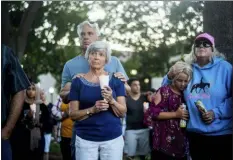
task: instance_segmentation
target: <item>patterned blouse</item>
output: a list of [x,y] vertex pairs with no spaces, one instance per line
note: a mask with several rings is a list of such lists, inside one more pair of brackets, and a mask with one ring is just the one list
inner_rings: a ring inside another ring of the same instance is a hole
[[184,101],[182,95],[179,95],[173,92],[169,86],[164,86],[159,89],[162,97],[161,96],[161,101],[160,103],[156,105],[152,102],[149,108],[145,114],[144,122],[148,125],[152,125],[153,127],[153,149],[159,151],[160,151],[168,155],[179,158],[183,157],[187,154],[188,148],[187,149],[188,144],[187,137],[186,139],[185,129],[180,128],[179,123],[180,123],[180,119],[178,119],[156,120],[156,118],[160,113],[161,112],[175,112]]

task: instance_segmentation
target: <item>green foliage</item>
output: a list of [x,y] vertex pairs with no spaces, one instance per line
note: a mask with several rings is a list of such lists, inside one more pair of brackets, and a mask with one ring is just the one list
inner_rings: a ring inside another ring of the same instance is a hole
[[[103,33],[102,38],[115,43],[121,44],[132,49],[132,57],[123,63],[127,73],[131,77],[130,71],[135,68],[138,72],[138,77],[141,78],[157,76],[163,76],[167,71],[170,66],[169,57],[181,54],[188,53],[194,36],[198,32],[202,31],[202,21],[203,2],[188,2],[136,1],[97,1],[90,3],[79,1],[45,1],[39,11],[28,36],[28,41],[23,61],[24,68],[31,78],[36,79],[39,74],[50,72],[55,78],[57,82],[57,89],[59,89],[61,78],[62,69],[66,61],[81,53],[79,47],[75,45],[75,40],[78,36],[76,30],[77,25],[88,18],[87,14],[89,10],[100,7],[105,11],[106,15],[103,19],[97,21]],[[22,15],[28,2],[9,2],[12,22],[14,22],[14,27],[17,29]],[[66,36],[69,41],[67,47],[57,43]],[[114,50],[113,55],[122,56],[122,53]]]
[[[56,88],[60,90],[61,75],[65,62],[79,54],[80,54],[80,50],[78,46],[75,46],[75,41],[74,39],[78,37],[76,30],[77,25],[81,22],[87,19],[87,13],[88,9],[86,5],[82,2],[74,2],[76,1],[69,2],[63,1],[59,2],[55,2],[49,1],[50,2],[44,2],[43,8],[42,6],[39,11],[31,29],[28,37],[28,41],[23,60],[22,61],[25,70],[29,77],[36,81],[38,76],[42,74],[50,72],[55,78],[57,82]],[[20,20],[22,18],[22,14],[18,15],[16,14],[24,12],[25,8],[23,7],[26,2],[12,2],[10,4],[14,11],[11,11],[11,20],[14,21],[14,26],[18,28]],[[58,41],[64,37],[66,36],[69,41],[68,46],[63,46],[58,44]]]
[[[148,89],[149,85],[143,83],[145,77],[164,76],[170,66],[169,60],[172,56],[185,54],[190,52],[192,41],[195,35],[202,30],[202,20],[203,2],[162,2],[155,1],[151,2],[143,1],[120,1],[116,2],[99,2],[99,5],[106,11],[105,23],[103,23],[104,35],[107,40],[124,45],[133,49],[133,57],[123,64],[129,76],[132,69],[136,69],[138,72],[137,76],[142,79],[143,89]],[[159,17],[163,16],[163,18]]]

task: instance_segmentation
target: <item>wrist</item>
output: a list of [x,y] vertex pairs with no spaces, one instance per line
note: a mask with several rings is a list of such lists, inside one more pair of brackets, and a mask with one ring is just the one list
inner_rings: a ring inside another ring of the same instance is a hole
[[95,105],[94,106],[90,108],[90,113],[93,114],[97,113],[97,109]]
[[180,118],[178,114],[176,113],[178,112],[172,112],[172,117],[176,118]]
[[110,105],[114,105],[116,101],[115,100],[113,97],[112,99],[109,103]]

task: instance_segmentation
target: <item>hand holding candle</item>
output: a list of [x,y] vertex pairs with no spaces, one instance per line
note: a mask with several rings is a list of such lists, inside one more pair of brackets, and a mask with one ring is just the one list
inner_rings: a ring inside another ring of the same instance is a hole
[[36,103],[35,105],[34,103],[30,105],[30,108],[33,113],[33,120],[35,118],[36,108]]
[[113,96],[112,95],[112,89],[108,86],[104,86],[104,87],[101,91],[102,95],[104,99],[107,103],[112,104],[112,103],[114,100]]
[[[109,75],[100,75],[99,78],[100,86],[102,91],[104,90],[104,86],[109,86]],[[107,101],[104,96],[102,92],[102,94],[102,95],[105,101],[107,102]]]

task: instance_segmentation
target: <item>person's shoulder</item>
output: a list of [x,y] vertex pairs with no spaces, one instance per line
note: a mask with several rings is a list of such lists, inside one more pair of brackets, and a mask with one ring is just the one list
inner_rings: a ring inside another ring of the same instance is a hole
[[72,85],[74,83],[79,84],[80,82],[80,77],[77,77],[72,79]]
[[111,56],[111,61],[118,62],[120,61],[119,58],[118,58],[115,56]]
[[221,67],[223,67],[227,68],[232,69],[232,63],[231,65],[228,61],[224,60],[222,60],[219,62]]
[[77,61],[82,61],[86,59],[82,58],[82,56],[80,55],[77,56],[69,60],[65,63],[65,65],[69,65],[75,63],[77,63]]
[[168,91],[169,89],[170,91],[170,86],[168,85],[164,85],[166,86],[162,86],[157,90],[161,92],[159,93],[167,93]]
[[145,94],[141,94],[140,97],[141,100],[143,101],[147,101],[147,95]]

